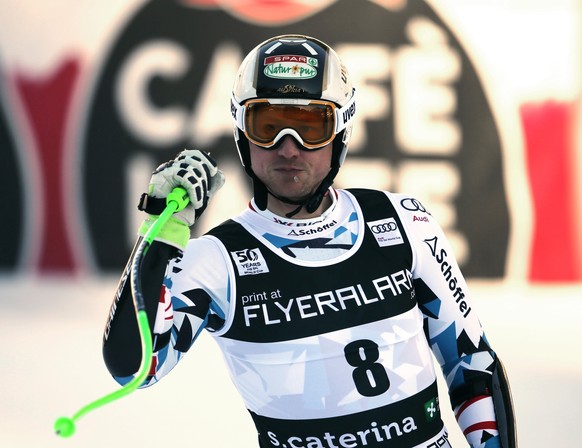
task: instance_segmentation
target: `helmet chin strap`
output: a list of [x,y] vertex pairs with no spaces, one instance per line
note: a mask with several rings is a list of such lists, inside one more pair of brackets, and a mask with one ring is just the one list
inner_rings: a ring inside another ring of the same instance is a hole
[[337,173],[338,168],[332,168],[328,174],[323,180],[312,195],[305,199],[301,200],[296,200],[278,195],[272,192],[253,174],[253,181],[255,204],[262,210],[266,210],[268,201],[268,194],[284,203],[299,206],[285,215],[288,219],[296,215],[304,208],[309,213],[315,212],[322,202],[329,188],[333,184],[333,180]]

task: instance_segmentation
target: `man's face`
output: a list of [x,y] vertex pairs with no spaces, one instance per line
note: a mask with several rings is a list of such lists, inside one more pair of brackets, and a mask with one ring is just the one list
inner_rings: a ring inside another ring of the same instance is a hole
[[255,174],[267,187],[275,195],[294,200],[302,200],[310,197],[330,170],[332,153],[332,142],[320,149],[308,151],[301,150],[297,141],[290,136],[286,136],[280,144],[277,149],[270,149],[266,150],[252,143],[249,143],[252,168]]

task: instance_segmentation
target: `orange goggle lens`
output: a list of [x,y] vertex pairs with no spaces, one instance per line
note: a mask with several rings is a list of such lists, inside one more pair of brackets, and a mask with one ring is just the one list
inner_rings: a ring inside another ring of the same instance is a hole
[[291,129],[297,133],[301,139],[304,147],[308,149],[318,149],[328,144],[335,137],[336,121],[335,104],[321,101],[312,101],[308,104],[272,104],[267,100],[251,100],[245,104],[244,126],[246,135],[249,140],[259,146],[267,148],[275,144],[282,131]]

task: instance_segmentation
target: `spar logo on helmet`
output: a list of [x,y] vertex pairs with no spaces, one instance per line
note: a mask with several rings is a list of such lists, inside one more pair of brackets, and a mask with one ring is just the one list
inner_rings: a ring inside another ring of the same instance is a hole
[[314,58],[310,58],[305,56],[295,55],[281,55],[277,56],[266,57],[264,61],[265,66],[264,73],[268,77],[280,79],[311,79],[317,75],[318,60]]
[[[151,171],[186,147],[210,151],[220,166],[240,164],[233,137],[230,103],[233,80],[245,56],[262,41],[288,33],[291,27],[330,45],[339,54],[356,89],[357,107],[347,161],[336,181],[338,187],[356,186],[342,183],[346,180],[379,181],[373,188],[406,192],[414,196],[436,198],[430,207],[442,211],[447,218],[445,231],[466,251],[461,258],[466,276],[500,277],[505,271],[509,225],[503,177],[500,139],[489,101],[474,67],[454,34],[426,1],[416,0],[381,2],[368,0],[336,1],[223,2],[204,0],[152,0],[139,4],[131,19],[115,22],[124,24],[108,41],[112,43],[96,73],[80,132],[78,174],[83,230],[95,268],[117,272],[122,268],[135,239],[135,230],[143,218],[134,208],[141,193],[145,192]],[[311,95],[338,79],[326,79],[324,59],[314,56],[300,44],[278,54],[262,54],[257,77],[283,77],[271,94]],[[195,226],[196,235],[229,217],[245,204],[211,204]],[[243,202],[252,194],[246,176],[229,176],[226,188]],[[338,120],[352,120],[354,110],[350,110]],[[353,23],[371,23],[379,25],[353,28]],[[225,209],[227,216],[214,216]]]

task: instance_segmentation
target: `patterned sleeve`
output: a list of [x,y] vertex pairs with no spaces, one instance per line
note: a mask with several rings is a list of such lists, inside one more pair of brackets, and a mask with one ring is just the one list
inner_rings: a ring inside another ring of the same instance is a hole
[[[407,196],[390,194],[391,198],[399,213],[410,239],[414,255],[413,275],[417,301],[424,316],[424,328],[427,339],[444,375],[448,388],[452,406],[456,413],[457,419],[471,446],[496,446],[494,441],[498,433],[490,393],[492,375],[496,362],[496,355],[487,340],[471,300],[471,296],[450,244],[443,231],[433,217],[419,201]],[[480,406],[472,406],[468,405],[478,402]]]
[[[194,343],[205,327],[211,331],[220,328],[228,311],[228,296],[229,284],[228,270],[221,252],[214,241],[206,237],[190,240],[185,251],[169,262],[164,276],[155,318],[153,322],[153,349],[152,370],[144,387],[153,385],[172,370]],[[129,381],[132,377],[116,378],[122,384]]]

